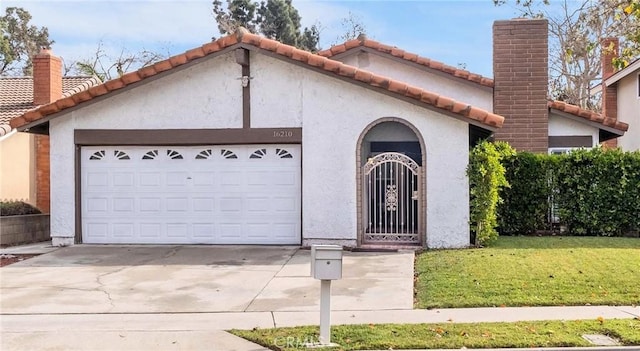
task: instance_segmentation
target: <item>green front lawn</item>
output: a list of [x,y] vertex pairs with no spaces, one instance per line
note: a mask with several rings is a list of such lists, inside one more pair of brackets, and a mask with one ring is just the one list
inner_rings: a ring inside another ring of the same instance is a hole
[[[582,338],[582,334],[604,334],[615,338],[625,345],[640,345],[640,320],[548,321],[508,323],[438,324],[416,324],[400,325],[396,324],[364,325],[342,325],[332,327],[331,341],[342,346],[332,350],[373,350],[426,349],[441,348],[445,349],[476,348],[505,348],[593,346]],[[319,333],[318,327],[303,327],[247,330],[232,330],[231,333],[274,350],[296,350],[305,349],[304,342],[317,342]]]
[[493,246],[477,249],[427,251],[417,256],[415,265],[416,281],[415,308],[479,307],[486,306],[533,306],[556,305],[640,305],[640,238],[576,237],[500,237]]

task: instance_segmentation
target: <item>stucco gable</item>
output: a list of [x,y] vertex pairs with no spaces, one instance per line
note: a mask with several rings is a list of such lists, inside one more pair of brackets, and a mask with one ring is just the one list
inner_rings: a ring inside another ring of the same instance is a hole
[[318,54],[325,57],[338,59],[339,58],[355,54],[360,51],[365,51],[391,58],[395,58],[409,64],[414,64],[424,68],[433,72],[443,73],[451,78],[477,84],[484,87],[493,88],[494,84],[493,79],[445,64],[441,62],[424,57],[418,55],[404,50],[369,39],[362,35],[357,38],[334,46],[326,50],[320,51]]
[[22,130],[47,122],[49,119],[57,117],[62,111],[82,105],[96,98],[115,93],[126,87],[134,86],[152,77],[169,74],[181,66],[196,64],[206,56],[223,54],[238,48],[243,48],[260,52],[341,79],[405,100],[430,109],[434,109],[443,113],[490,130],[500,127],[504,121],[503,117],[477,107],[395,80],[351,66],[253,34],[242,29],[236,33],[143,68],[84,91],[32,110],[12,120],[11,125],[15,128]]

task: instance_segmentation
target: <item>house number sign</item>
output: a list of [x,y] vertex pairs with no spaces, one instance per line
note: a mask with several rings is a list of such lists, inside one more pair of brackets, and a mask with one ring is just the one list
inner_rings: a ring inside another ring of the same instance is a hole
[[278,130],[273,132],[273,137],[278,138],[289,138],[293,137],[293,131],[282,130]]

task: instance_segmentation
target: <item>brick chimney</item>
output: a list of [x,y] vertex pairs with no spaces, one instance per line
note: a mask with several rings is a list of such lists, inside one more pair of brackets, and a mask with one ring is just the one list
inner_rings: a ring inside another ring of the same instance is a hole
[[[619,56],[619,42],[618,38],[606,38],[601,42],[602,54],[602,94],[601,98],[602,104],[602,114],[605,116],[616,119],[618,118],[617,107],[617,89],[615,86],[609,87],[605,85],[605,80],[613,75],[616,71],[612,63],[613,59]],[[617,138],[605,141],[604,146],[613,148],[617,147]]]
[[[35,56],[32,61],[33,65],[33,104],[36,106],[50,103],[62,98],[62,62],[60,58],[53,55],[49,49],[42,49],[40,53]],[[47,214],[50,210],[50,148],[48,135],[37,135],[35,138],[36,161],[36,207]]]
[[52,55],[50,49],[42,49],[39,54],[35,55],[32,61],[33,65],[33,82],[34,88],[33,105],[43,105],[57,100],[62,97],[62,62],[60,58]]
[[505,116],[504,126],[495,133],[495,140],[507,141],[518,150],[542,153],[548,153],[548,109],[547,105],[548,81],[548,23],[546,19],[514,19],[494,22],[493,31],[494,113]]

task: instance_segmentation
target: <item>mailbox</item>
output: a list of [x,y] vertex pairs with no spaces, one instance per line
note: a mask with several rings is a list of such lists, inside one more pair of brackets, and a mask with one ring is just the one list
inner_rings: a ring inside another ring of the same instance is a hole
[[342,275],[342,260],[343,252],[341,246],[333,245],[312,245],[311,252],[311,274],[315,279],[324,280],[334,280],[341,279]]

